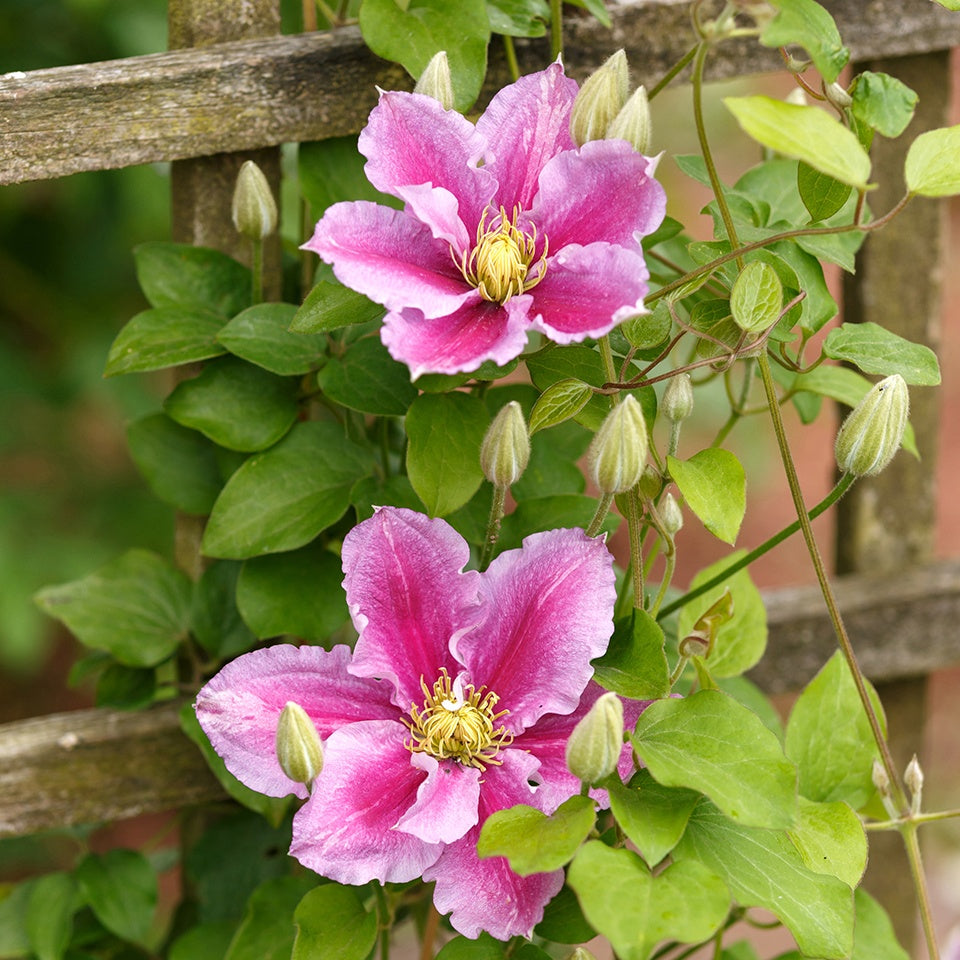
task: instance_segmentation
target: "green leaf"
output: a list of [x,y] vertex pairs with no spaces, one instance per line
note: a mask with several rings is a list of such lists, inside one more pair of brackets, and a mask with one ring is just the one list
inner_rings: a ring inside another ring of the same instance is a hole
[[[565,379],[575,379],[595,387],[601,386],[606,380],[603,362],[598,352],[591,347],[575,344],[557,348],[553,347],[529,356],[526,361],[531,378],[536,387],[543,392],[556,383]],[[595,432],[611,409],[608,397],[595,394],[575,417],[578,423]]]
[[529,432],[531,436],[538,431],[561,423],[577,415],[595,394],[590,386],[575,378],[567,378],[551,384],[541,395],[535,404],[529,420]]
[[887,74],[864,71],[854,79],[851,109],[855,117],[869,127],[890,138],[898,137],[911,121],[918,99],[918,95],[901,81]]
[[836,180],[832,177],[814,169],[804,162],[799,162],[797,172],[797,184],[801,199],[809,214],[812,222],[824,221],[842,209],[851,193],[851,187]]
[[691,510],[699,517],[709,531],[725,542],[732,544],[736,539],[745,511],[745,472],[734,454],[720,448],[706,448],[685,461],[668,456],[669,472]]
[[97,707],[125,710],[144,709],[153,702],[157,686],[155,669],[151,668],[142,668],[128,667],[118,663],[110,663],[98,677],[96,688],[95,703]]
[[535,936],[557,943],[570,944],[581,944],[595,937],[596,933],[586,920],[575,894],[567,884],[547,905],[542,920],[534,929]]
[[260,639],[288,634],[313,642],[326,639],[349,620],[349,616],[341,584],[343,576],[339,557],[319,545],[309,545],[295,551],[251,559],[244,563],[237,587],[237,603],[244,620]]
[[167,960],[223,960],[234,933],[235,924],[229,920],[209,923],[203,923],[190,928],[171,943]]
[[539,37],[545,35],[547,23],[550,19],[550,11],[546,0],[487,0],[486,4],[491,31],[502,35],[520,37]]
[[297,424],[280,443],[265,452],[252,456],[233,474],[216,502],[205,531],[202,548],[206,556],[239,559],[296,549],[314,539],[320,532],[340,519],[350,503],[350,491],[354,483],[371,469],[372,459],[368,451],[346,439],[337,424],[310,421]]
[[228,319],[250,304],[251,280],[249,270],[227,255],[216,250],[177,243],[152,241],[134,247],[135,266],[139,283],[148,302],[155,308],[174,307],[212,312]]
[[484,821],[477,844],[478,855],[482,858],[501,856],[508,858],[511,870],[522,876],[557,870],[569,862],[594,825],[596,817],[593,800],[589,797],[578,795],[565,800],[550,816],[531,806],[520,805],[494,812]]
[[[324,210],[336,202],[364,200],[401,208],[403,203],[395,197],[379,192],[367,179],[363,170],[367,159],[358,151],[358,139],[355,134],[312,142],[301,143],[298,148],[298,172],[301,191],[309,203],[313,217],[319,219]],[[360,300],[366,300],[359,294],[354,294]],[[326,285],[339,287],[339,283]]]
[[382,306],[371,301],[362,295],[336,282],[320,281],[312,289],[292,319],[289,329],[294,333],[308,335],[318,335],[345,327],[381,319],[385,311]]
[[636,774],[629,787],[612,782],[607,788],[612,812],[623,832],[634,843],[648,865],[653,868],[667,856],[682,836],[691,813],[702,795],[692,790],[662,786],[654,779],[648,770],[643,769]]
[[960,0],[934,0],[946,9],[954,11],[960,10]]
[[871,166],[869,157],[853,133],[819,107],[795,105],[763,96],[725,97],[724,102],[747,134],[763,145],[782,154],[805,162],[811,167],[859,190],[867,189]]
[[342,405],[359,412],[382,416],[404,416],[419,392],[411,383],[409,369],[392,358],[378,336],[362,338],[353,343],[341,357],[332,359],[318,374],[318,385],[329,398]]
[[29,880],[18,884],[0,883],[0,956],[5,960],[17,958],[26,958],[31,956],[31,945],[26,926],[26,915],[32,890],[37,880]]
[[805,866],[800,855],[784,832],[759,829],[732,822],[707,801],[701,801],[691,817],[684,835],[674,852],[674,858],[682,862],[693,858],[722,876],[739,905],[765,907],[788,927],[805,955],[832,960],[840,960],[849,956],[853,943],[853,896],[849,887],[834,877],[814,873]]
[[[368,519],[374,514],[376,506],[389,505],[403,507],[416,511],[421,510],[422,504],[412,487],[407,477],[403,475],[393,475],[384,480],[371,474],[360,479],[351,491],[351,503],[355,509],[358,522]],[[480,540],[482,541],[489,512],[488,509],[481,522]]]
[[81,860],[75,871],[75,876],[84,897],[98,919],[107,929],[121,938],[139,944],[145,944],[149,935],[157,902],[157,879],[153,869],[145,857],[133,850],[113,849],[102,855],[90,853]]
[[866,373],[889,376],[899,373],[909,385],[936,385],[940,383],[940,372],[936,355],[928,346],[913,343],[873,322],[846,323],[830,331],[823,346],[823,353],[830,358],[853,363]]
[[694,788],[710,797],[731,820],[747,825],[776,828],[792,825],[796,810],[796,769],[784,754],[778,740],[751,711],[719,691],[702,690],[684,699],[668,699],[655,702],[641,714],[632,738],[635,750],[658,782],[666,786]]
[[603,0],[566,0],[570,5],[580,7],[590,12],[598,21],[603,26],[609,28],[612,22]]
[[483,480],[479,456],[480,447],[490,419],[483,402],[470,395],[461,393],[425,394],[417,398],[409,408],[405,425],[409,440],[406,459],[407,471],[411,483],[431,516],[443,516],[454,511],[469,501]]
[[164,409],[169,417],[183,426],[199,431],[221,446],[244,452],[263,450],[277,442],[291,427],[298,414],[297,396],[298,382],[295,378],[282,378],[237,358],[229,357],[206,365],[197,377],[180,383],[166,399]]
[[850,806],[843,802],[817,803],[800,796],[798,806],[797,824],[787,832],[806,865],[811,871],[836,877],[851,887],[856,887],[866,867],[867,857],[867,839],[862,822]]
[[[766,648],[767,632],[766,612],[760,593],[754,585],[747,569],[743,569],[681,608],[677,633],[681,639],[690,633],[701,616],[729,589],[733,602],[733,617],[719,625],[708,663],[711,674],[719,678],[738,676],[758,662]],[[743,551],[738,551],[699,572],[691,582],[691,590],[716,576],[743,556]]]
[[241,312],[219,331],[217,339],[232,354],[278,375],[284,376],[305,374],[325,362],[328,342],[323,334],[307,335],[289,332],[290,325],[298,311],[294,305],[286,303],[260,303]]
[[127,440],[132,458],[157,497],[187,514],[204,515],[210,512],[223,484],[218,464],[214,445],[199,432],[183,427],[161,412],[133,421],[127,428]]
[[487,47],[490,37],[490,28],[485,0],[460,0],[454,7],[446,0],[411,0],[401,8],[394,0],[364,0],[360,9],[359,24],[365,42],[375,54],[385,59],[398,62],[414,77],[419,77],[433,55],[440,51],[447,51],[453,86],[455,108],[462,112],[468,110],[478,97],[485,74]]
[[456,936],[445,944],[436,956],[436,960],[503,960],[503,944],[483,931],[477,939],[469,939],[463,936]]
[[35,599],[41,609],[65,624],[78,639],[88,647],[108,652],[120,663],[134,667],[152,667],[168,658],[186,635],[191,589],[186,577],[158,556],[148,551],[134,549],[79,581],[41,589]]
[[365,960],[377,941],[378,925],[376,913],[366,910],[355,889],[330,882],[314,888],[303,897],[294,914],[294,919],[297,929],[291,960]]
[[778,319],[783,300],[783,288],[777,273],[771,265],[758,259],[747,263],[738,276],[731,291],[730,308],[734,320],[742,330],[761,332],[774,324]]
[[[852,676],[841,652],[837,651],[806,687],[794,705],[788,722],[785,745],[786,754],[799,766],[799,790],[808,799],[821,802],[844,801],[856,810],[862,807],[874,792],[872,777],[873,760],[878,754],[868,721],[863,711]],[[870,689],[875,708],[882,711],[875,693]]]
[[833,18],[825,8],[812,0],[771,0],[772,5],[778,10],[777,16],[764,27],[760,42],[769,47],[777,47],[797,44],[804,48],[827,83],[835,82],[840,72],[849,60],[849,51],[842,45],[841,38]]
[[934,130],[919,135],[910,146],[905,163],[905,179],[909,193],[917,195],[931,197],[951,196],[960,193],[960,124],[953,127]]
[[299,902],[316,886],[317,879],[312,873],[271,878],[261,883],[248,900],[244,917],[228,949],[225,960],[290,960],[297,932],[294,923],[295,911]]
[[669,671],[664,650],[664,634],[658,623],[646,611],[634,610],[630,616],[617,621],[608,647],[604,655],[592,662],[595,670],[594,678],[601,686],[622,696],[634,699],[658,699],[670,693]]
[[909,960],[909,955],[898,943],[891,921],[883,907],[861,888],[856,890],[854,896],[856,920],[854,932],[854,948],[850,960]]
[[578,896],[587,918],[597,931],[609,939],[617,956],[627,960],[646,960],[656,943],[664,938],[692,944],[709,938],[726,918],[731,897],[723,881],[704,866],[692,860],[673,864],[654,878],[637,855],[626,849],[611,849],[599,841],[590,841],[579,851],[569,870],[568,879]]
[[237,591],[241,565],[231,561],[218,561],[209,565],[195,586],[191,614],[191,633],[204,650],[214,658],[224,659],[233,657],[252,648],[257,639],[241,617],[238,608]]
[[626,320],[621,323],[620,330],[632,346],[639,350],[646,350],[655,348],[666,342],[672,329],[673,321],[667,304],[663,299],[656,302],[651,311]]
[[[586,529],[596,512],[597,502],[592,496],[567,494],[527,499],[518,504],[516,509],[503,520],[498,546],[500,552],[521,546],[522,540],[532,533],[547,529],[579,527]],[[600,532],[611,535],[619,524],[619,517],[610,511],[601,526]]]
[[137,314],[123,327],[111,346],[104,373],[107,377],[126,373],[152,371],[216,357],[226,352],[216,339],[218,333],[225,323],[222,315],[196,308],[169,306],[148,310]]
[[[31,891],[25,915],[25,926],[30,942],[30,947],[38,960],[60,960],[64,955],[72,937],[74,915],[84,903],[77,883],[71,874],[63,872],[53,872],[40,877],[31,885]],[[0,950],[0,956],[8,955]]]

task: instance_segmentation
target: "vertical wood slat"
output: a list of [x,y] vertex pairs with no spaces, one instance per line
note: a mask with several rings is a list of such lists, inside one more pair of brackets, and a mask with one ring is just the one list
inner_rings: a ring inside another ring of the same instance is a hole
[[[879,477],[860,480],[839,505],[836,556],[838,573],[857,572],[891,574],[929,560],[934,551],[936,518],[935,473],[938,451],[939,391],[914,386],[911,390],[911,417],[922,461],[901,452]],[[874,321],[910,340],[938,348],[940,337],[941,274],[945,244],[945,205],[921,198],[913,200],[891,226],[870,237],[858,257],[856,275],[844,279],[844,320],[853,322]],[[950,90],[949,55],[944,52],[858,64],[856,68],[896,75],[919,95],[918,108],[906,136],[894,142],[877,136],[872,151],[874,178],[881,186],[870,194],[871,209],[881,214],[893,206],[905,191],[902,171],[908,142],[924,131],[948,124]],[[870,858],[865,884],[889,910],[899,939],[909,950],[916,940],[917,908],[905,852],[898,834],[872,835]],[[921,752],[926,703],[926,678],[910,678],[877,685],[886,709],[892,754],[901,771],[913,752]],[[869,637],[852,637],[855,645],[869,642]]]

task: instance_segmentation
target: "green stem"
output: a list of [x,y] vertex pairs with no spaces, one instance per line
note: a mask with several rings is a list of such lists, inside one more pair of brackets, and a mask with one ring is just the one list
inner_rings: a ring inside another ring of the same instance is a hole
[[594,516],[585,532],[588,537],[595,537],[599,533],[600,529],[614,498],[614,494],[605,494],[601,496]]
[[744,375],[740,395],[736,404],[732,405],[730,415],[720,430],[712,443],[712,447],[719,447],[724,441],[738,421],[742,418],[749,391],[752,373],[752,358],[747,358],[744,362]]
[[492,502],[487,529],[480,559],[479,567],[481,571],[486,569],[491,560],[499,536],[501,523],[504,513],[504,506],[507,487],[494,486]]
[[692,47],[661,79],[648,93],[648,100],[652,100],[660,92],[689,64],[696,54],[699,46],[699,44]]
[[659,590],[650,611],[651,616],[655,618],[665,596],[674,575],[676,563],[676,550],[671,545],[671,549],[665,553],[665,567]]
[[551,26],[551,55],[552,61],[556,61],[562,54],[563,50],[563,33],[562,0],[550,0]]
[[520,76],[519,65],[517,59],[515,45],[512,37],[507,35],[503,35],[503,43],[508,66],[511,76],[514,81],[518,80]]
[[897,829],[910,822],[918,824],[956,818],[960,817],[960,809],[952,809],[948,810],[914,814],[893,820],[870,822],[864,824],[864,828],[868,831],[877,831]]
[[315,4],[322,14],[327,20],[331,27],[335,27],[338,22],[337,13],[332,9],[322,0],[314,0]]
[[390,946],[390,937],[393,919],[392,912],[390,908],[382,884],[376,884],[375,888],[378,907],[378,924],[380,932],[380,960],[389,960]]
[[627,503],[628,525],[633,573],[634,601],[634,609],[644,610],[644,574],[642,558],[642,534],[636,489],[626,493]]
[[262,300],[263,247],[262,239],[256,237],[252,241],[251,272],[251,301],[253,305],[259,304]]
[[939,954],[930,906],[925,874],[923,869],[916,824],[911,822],[904,825],[900,831],[903,838],[917,896],[928,952],[929,960],[939,960]]
[[[671,602],[659,614],[658,619],[662,619],[683,606],[722,583],[738,571],[748,566],[760,557],[801,529],[799,521],[794,521],[744,556],[722,572],[705,583]],[[850,474],[845,474],[827,496],[812,508],[807,515],[812,521],[832,506],[849,488],[856,478]]]

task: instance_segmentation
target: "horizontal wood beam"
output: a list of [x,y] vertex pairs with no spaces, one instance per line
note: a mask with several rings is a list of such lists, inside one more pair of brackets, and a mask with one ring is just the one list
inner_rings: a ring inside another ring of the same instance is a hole
[[[58,826],[109,821],[224,798],[224,794],[194,745],[180,732],[177,717],[178,704],[165,704],[143,713],[88,709],[0,725],[0,836],[21,835]],[[876,680],[913,676],[960,662],[960,562],[953,561],[881,578],[858,575],[837,578],[835,586],[845,619],[867,675]],[[837,648],[817,588],[792,588],[766,593],[770,634],[767,656],[752,672],[752,678],[771,693],[800,689]]]
[[[411,82],[402,69],[378,59],[366,49],[356,26],[328,32],[226,43],[106,62],[0,75],[0,184],[59,177],[73,173],[261,148],[289,142],[321,139],[358,132],[376,99],[376,88],[408,88]],[[692,41],[689,0],[623,0],[611,5],[612,30],[585,16],[567,18],[565,60],[578,78],[617,48],[626,49],[637,81],[651,84],[686,51]],[[828,3],[856,60],[943,50],[960,43],[960,18],[929,0],[836,0]],[[777,69],[779,55],[745,39],[721,44],[709,64],[713,78]],[[522,70],[532,70],[545,61],[545,40],[518,43]],[[508,79],[495,45],[486,95]]]

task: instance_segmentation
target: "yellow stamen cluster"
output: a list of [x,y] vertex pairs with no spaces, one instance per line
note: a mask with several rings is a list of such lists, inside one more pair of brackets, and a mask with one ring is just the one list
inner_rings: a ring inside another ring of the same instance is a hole
[[459,259],[454,253],[454,260],[467,282],[476,288],[485,300],[504,304],[513,296],[527,291],[540,282],[546,274],[547,240],[544,236],[543,251],[531,270],[536,251],[537,232],[533,225],[528,232],[517,226],[519,207],[509,219],[502,205],[492,227],[487,224],[487,210],[482,216],[477,230],[476,243],[470,252],[464,252]]
[[502,761],[496,759],[499,751],[510,744],[514,738],[502,725],[496,726],[496,721],[510,711],[505,710],[494,712],[500,697],[492,692],[484,693],[484,686],[477,689],[472,685],[451,680],[445,669],[441,669],[441,675],[430,691],[422,677],[421,685],[425,698],[422,710],[412,703],[410,713],[411,719],[402,721],[410,728],[411,738],[405,745],[413,752],[425,752],[438,759],[453,759],[465,765],[485,770],[488,764],[499,765]]

